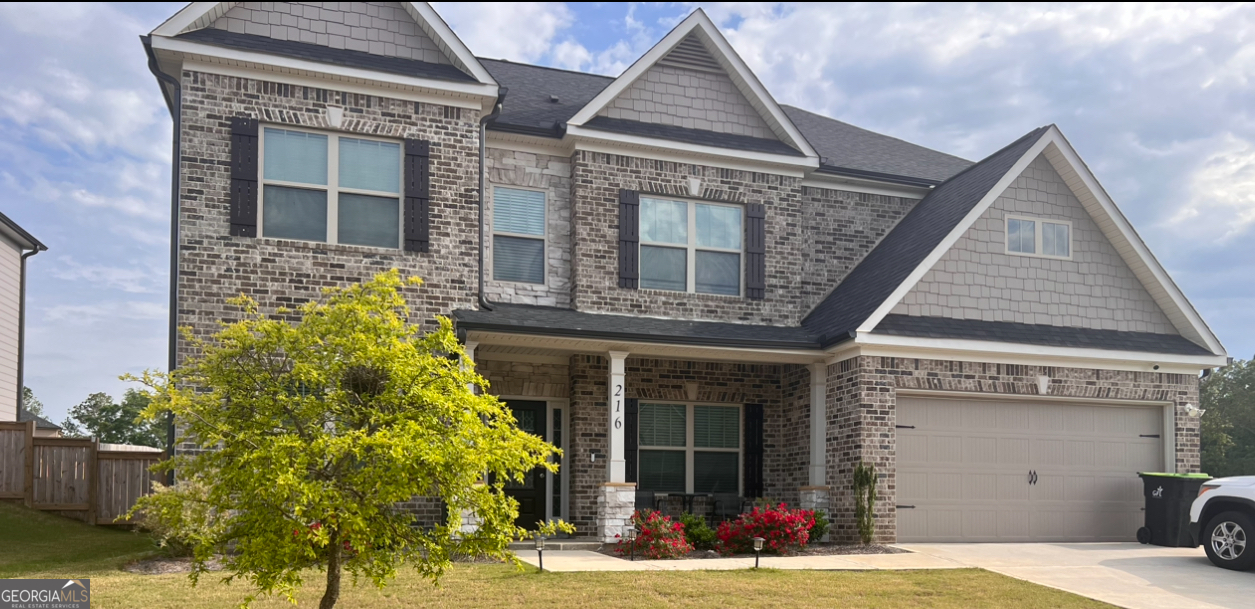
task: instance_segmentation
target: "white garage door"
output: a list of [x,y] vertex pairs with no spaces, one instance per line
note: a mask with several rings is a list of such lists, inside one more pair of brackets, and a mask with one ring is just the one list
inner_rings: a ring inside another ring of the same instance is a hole
[[899,541],[1133,541],[1137,528],[1143,525],[1143,498],[1138,471],[1163,471],[1163,407],[1124,407],[1036,402],[901,398],[897,402],[897,524]]

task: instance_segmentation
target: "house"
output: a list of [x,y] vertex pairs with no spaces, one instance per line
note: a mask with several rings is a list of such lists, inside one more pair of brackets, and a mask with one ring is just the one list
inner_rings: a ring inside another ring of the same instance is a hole
[[26,263],[28,258],[48,248],[4,214],[0,212],[0,422],[26,420],[19,419],[22,403],[25,309]]
[[[1194,472],[1199,469],[1198,377],[1228,360],[1224,349],[1056,125],[1038,127],[975,163],[776,102],[703,11],[695,11],[617,78],[476,57],[426,3],[191,3],[142,40],[175,122],[174,321],[205,337],[233,314],[225,299],[246,292],[270,309],[304,302],[325,286],[354,283],[392,266],[427,282],[406,294],[421,320],[450,314],[478,367],[524,427],[564,449],[561,471],[511,488],[525,524],[557,516],[573,522],[582,535],[612,540],[633,510],[638,492],[654,492],[707,510],[713,493],[768,498],[829,511],[836,540],[856,538],[850,476],[860,461],[877,470],[876,538],[880,541],[1130,540],[1142,521],[1139,470]],[[410,506],[421,523],[439,519],[441,506],[419,498]],[[171,334],[172,364],[188,354],[188,343]]]
[[35,437],[45,437],[49,438],[62,437],[63,430],[60,426],[41,416],[28,411],[23,407],[19,407],[16,422],[24,422],[35,421],[35,427],[33,433]]

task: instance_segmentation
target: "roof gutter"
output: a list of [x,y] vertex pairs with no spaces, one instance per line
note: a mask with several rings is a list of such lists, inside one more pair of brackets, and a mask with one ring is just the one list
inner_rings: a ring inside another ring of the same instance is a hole
[[491,112],[480,119],[479,126],[479,194],[478,210],[479,220],[478,277],[478,303],[481,310],[493,310],[493,306],[488,299],[485,289],[485,217],[486,169],[486,141],[487,125],[500,115],[508,88],[499,86],[497,98]]
[[814,172],[831,175],[837,175],[880,182],[925,188],[931,188],[943,183],[941,181],[862,170],[839,167],[821,164]]
[[[172,117],[171,215],[169,292],[168,315],[168,353],[167,370],[172,373],[177,365],[179,252],[179,219],[180,215],[179,186],[179,177],[181,149],[181,84],[179,80],[161,71],[157,61],[150,36],[140,36],[148,58],[148,67],[159,82],[170,85],[171,89],[167,92],[166,87],[161,87]],[[173,458],[176,433],[174,415],[171,411],[166,419],[166,459]],[[167,474],[166,485],[174,484],[174,473],[171,469]]]
[[17,394],[16,398],[17,404],[17,412],[21,413],[24,409],[24,360],[26,295],[27,259],[48,249],[36,241],[37,246],[29,252],[22,253],[20,257],[18,342],[16,376]]

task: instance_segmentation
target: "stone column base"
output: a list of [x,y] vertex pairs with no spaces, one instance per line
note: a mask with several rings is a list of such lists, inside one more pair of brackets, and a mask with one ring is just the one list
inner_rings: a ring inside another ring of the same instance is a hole
[[[831,488],[827,486],[804,486],[799,489],[800,497],[800,507],[805,510],[822,511],[828,519],[831,524],[832,521]],[[823,538],[815,541],[829,541],[829,533],[826,532]]]
[[597,499],[597,529],[595,533],[602,543],[613,543],[618,541],[628,526],[635,508],[636,483],[605,483],[600,488],[600,493]]

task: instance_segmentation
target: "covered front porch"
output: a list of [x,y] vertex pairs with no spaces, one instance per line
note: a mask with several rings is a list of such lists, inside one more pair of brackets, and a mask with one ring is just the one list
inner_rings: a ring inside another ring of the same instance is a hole
[[675,516],[684,511],[715,520],[734,516],[758,498],[832,513],[827,440],[827,355],[802,341],[720,345],[675,335],[660,341],[604,337],[605,330],[572,337],[570,332],[520,332],[515,328],[489,328],[458,318],[468,352],[497,395],[513,408],[521,425],[564,450],[558,475],[539,475],[508,489],[520,502],[520,524],[559,517],[576,525],[579,536],[614,542],[636,508],[657,509]]

